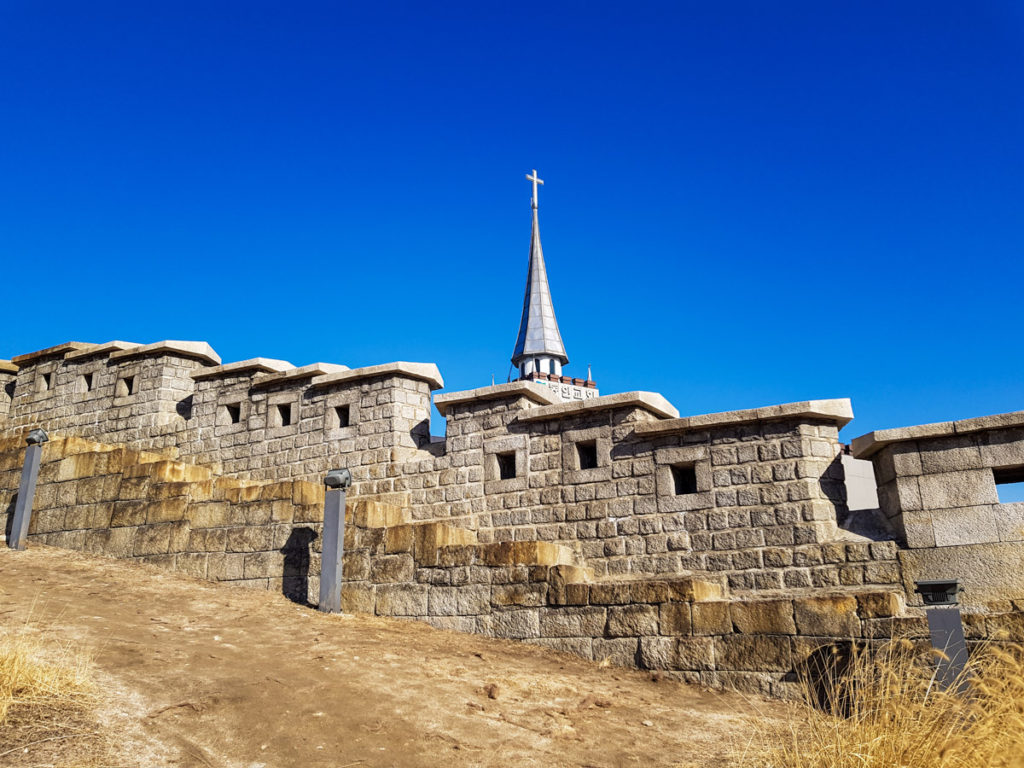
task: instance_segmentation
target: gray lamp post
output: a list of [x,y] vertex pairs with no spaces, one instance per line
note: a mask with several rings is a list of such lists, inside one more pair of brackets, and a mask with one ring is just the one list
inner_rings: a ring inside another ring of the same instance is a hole
[[326,488],[321,561],[320,587],[318,608],[322,613],[341,613],[341,599],[346,490],[353,483],[349,469],[336,469],[328,472],[324,480]]
[[915,592],[921,594],[925,605],[931,641],[934,649],[939,652],[936,680],[945,691],[956,686],[962,691],[966,684],[963,674],[968,659],[968,655],[961,615],[958,605],[958,594],[962,589],[959,580],[928,580],[915,582]]
[[36,484],[40,467],[42,447],[49,439],[45,431],[38,428],[30,431],[26,439],[27,446],[24,464],[15,509],[11,535],[8,545],[11,549],[23,550],[30,526],[32,509]]

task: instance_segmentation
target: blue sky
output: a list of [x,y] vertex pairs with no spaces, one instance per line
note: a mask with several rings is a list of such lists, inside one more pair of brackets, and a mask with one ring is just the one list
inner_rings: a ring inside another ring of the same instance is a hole
[[1021,300],[1024,244],[1024,4],[1007,2],[717,3],[42,3],[7,0],[0,13],[0,244],[8,311],[0,338],[0,358],[68,341],[207,339],[226,361],[258,356],[364,365],[399,359],[437,362],[451,391],[506,380],[520,312],[529,245],[529,185],[523,175],[536,167],[546,182],[541,192],[541,229],[558,319],[575,376],[591,365],[601,391],[659,390],[686,415],[815,398],[852,397],[857,417],[843,437],[883,428],[1024,409]]

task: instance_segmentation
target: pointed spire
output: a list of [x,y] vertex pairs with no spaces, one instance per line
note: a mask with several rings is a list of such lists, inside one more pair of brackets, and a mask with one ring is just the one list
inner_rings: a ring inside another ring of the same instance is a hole
[[518,336],[512,360],[513,365],[519,367],[527,358],[538,357],[554,358],[564,366],[568,361],[554,312],[539,233],[537,186],[544,183],[534,170],[532,174],[525,177],[533,183],[532,211],[533,216],[528,275]]

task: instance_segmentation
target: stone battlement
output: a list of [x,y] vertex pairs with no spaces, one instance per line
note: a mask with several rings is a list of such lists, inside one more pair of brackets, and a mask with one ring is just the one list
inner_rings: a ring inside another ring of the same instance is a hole
[[[0,362],[0,503],[12,510],[27,430],[41,426],[49,432],[31,532],[34,541],[152,562],[205,578],[282,591],[299,600],[316,599],[324,473],[342,465],[352,472],[342,598],[348,608],[424,619],[438,626],[526,639],[588,656],[672,670],[688,678],[778,693],[779,671],[800,661],[805,637],[874,637],[898,618],[919,629],[920,618],[902,608],[921,604],[912,584],[920,578],[960,578],[969,586],[963,601],[980,617],[1015,610],[1024,599],[1022,504],[999,504],[995,484],[1016,478],[1024,465],[1024,428],[1019,414],[873,433],[855,440],[851,457],[837,434],[854,417],[849,399],[817,400],[685,417],[658,393],[637,391],[565,401],[542,382],[526,380],[433,396],[445,383],[433,364],[398,362],[355,368],[325,362],[303,366],[262,358],[224,363],[206,343],[167,341],[144,345],[68,343]],[[431,397],[448,424],[444,438],[430,436]]]

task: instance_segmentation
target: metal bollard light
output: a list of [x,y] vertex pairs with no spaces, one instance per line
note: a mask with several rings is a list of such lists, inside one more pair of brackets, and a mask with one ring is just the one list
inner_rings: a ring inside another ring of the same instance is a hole
[[964,670],[968,659],[968,655],[961,614],[957,596],[962,589],[959,580],[929,580],[915,582],[915,592],[921,594],[925,605],[932,647],[939,652],[936,681],[945,691],[956,686],[961,693],[965,688]]
[[342,572],[343,560],[346,490],[352,485],[351,472],[347,469],[338,469],[329,471],[324,480],[326,486],[319,597],[318,611],[329,613],[341,613]]
[[8,543],[9,548],[16,550],[24,550],[30,524],[34,496],[41,460],[42,447],[49,439],[45,430],[36,428],[30,431],[26,439],[27,446],[24,464],[16,502],[10,539]]

